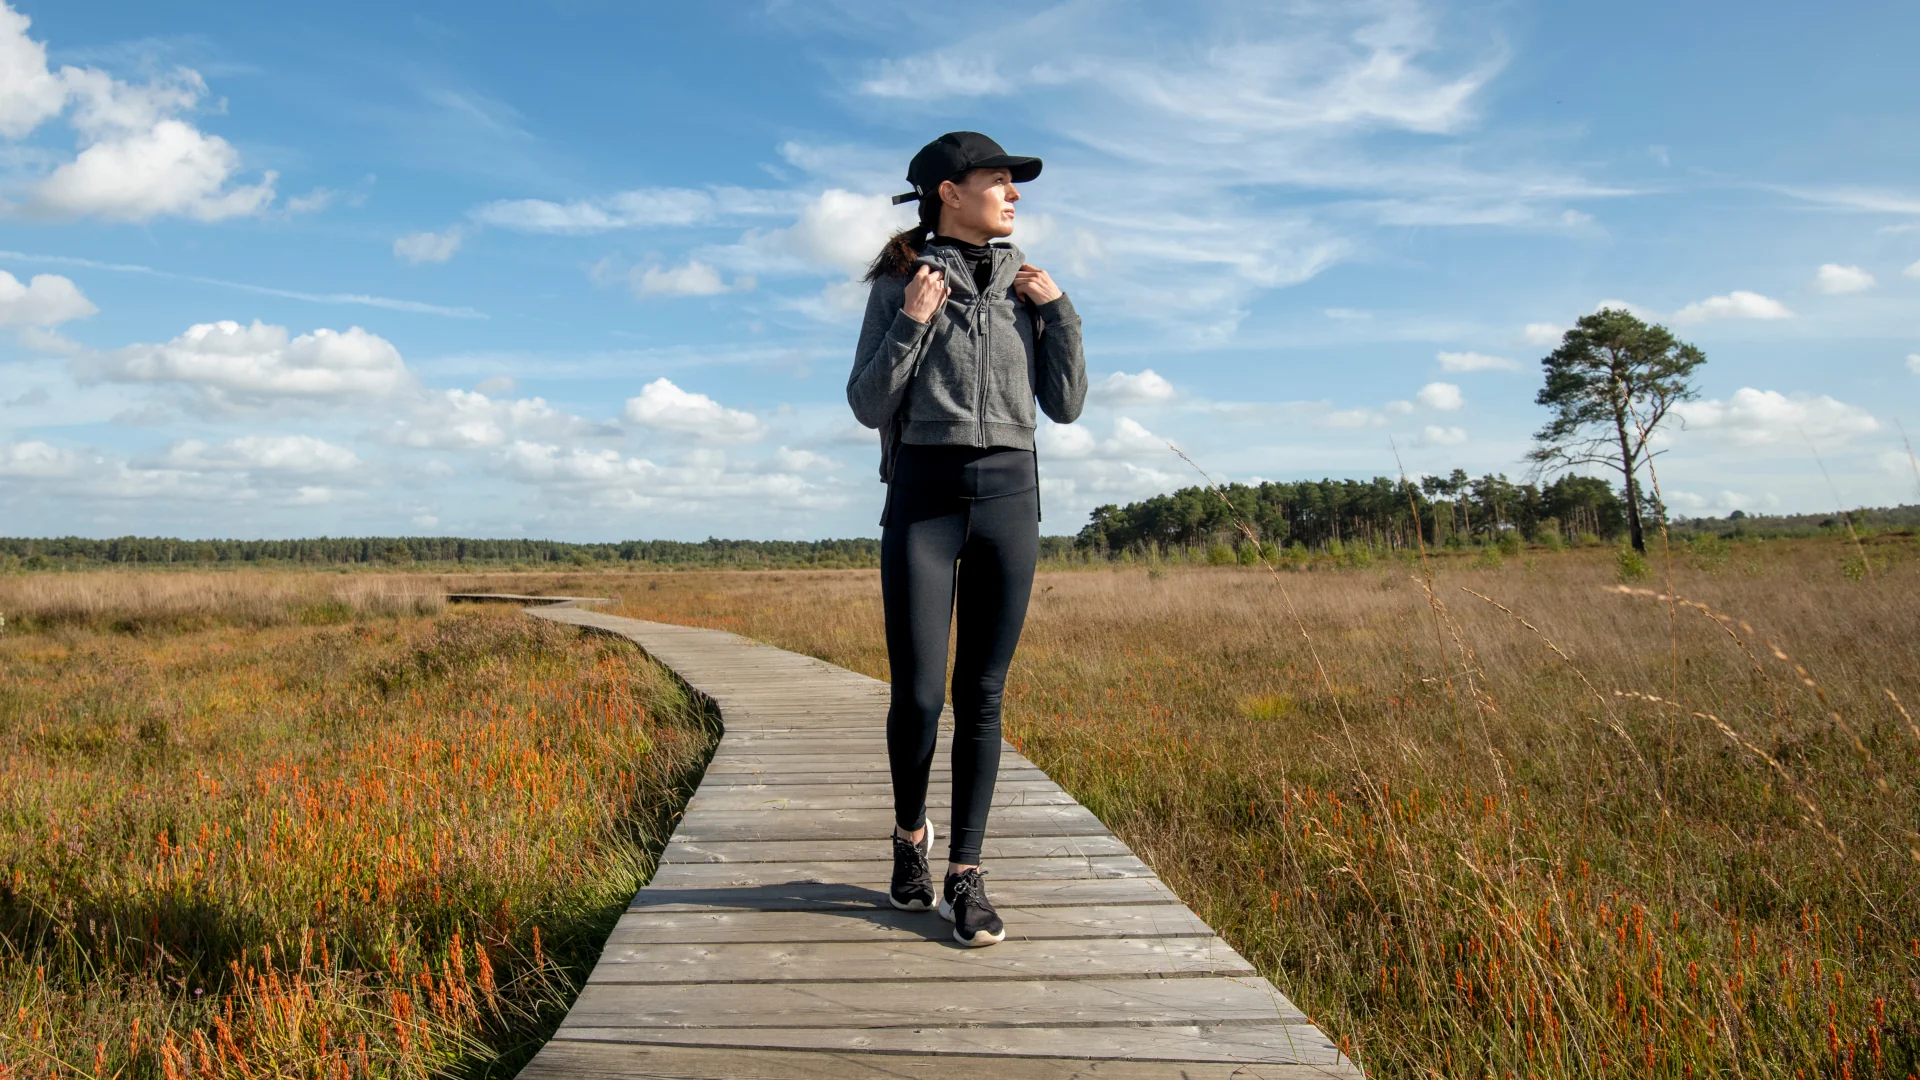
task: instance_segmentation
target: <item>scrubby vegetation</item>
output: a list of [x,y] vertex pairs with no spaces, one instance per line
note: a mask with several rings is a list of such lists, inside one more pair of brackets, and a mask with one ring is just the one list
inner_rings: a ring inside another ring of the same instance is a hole
[[[1309,574],[1157,564],[1099,572],[1042,573],[1008,693],[1008,735],[1133,846],[1193,905],[1377,1077],[1907,1077],[1920,1070],[1920,731],[1920,559],[1911,538],[1882,537],[1870,576],[1847,571],[1856,549],[1844,541],[1704,543],[1653,552],[1631,568],[1612,550],[1483,549],[1480,555],[1436,561],[1430,588],[1418,557],[1357,564],[1322,553]],[[886,677],[877,581],[868,573],[658,576],[626,593],[627,614],[724,627]]]
[[0,578],[0,915],[0,1078],[325,1077],[511,1076],[563,1015],[618,913],[644,877],[712,743],[710,724],[671,678],[630,648],[498,608],[441,610],[438,595],[401,581],[308,575],[118,573]]

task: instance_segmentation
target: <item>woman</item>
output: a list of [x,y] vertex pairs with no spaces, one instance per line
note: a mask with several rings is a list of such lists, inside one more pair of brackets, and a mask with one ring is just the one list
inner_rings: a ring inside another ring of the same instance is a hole
[[1080,415],[1086,388],[1079,317],[1047,272],[1025,263],[1019,249],[991,241],[1012,234],[1019,184],[1039,175],[1040,159],[1010,156],[983,134],[956,131],[940,137],[917,153],[907,171],[915,190],[893,201],[919,200],[919,222],[889,239],[866,277],[872,286],[847,392],[859,422],[882,431],[881,477],[888,484],[881,553],[881,579],[892,688],[887,733],[895,812],[891,903],[904,911],[936,906],[928,861],[935,841],[925,804],[944,687],[950,619],[958,615],[953,681],[952,824],[946,873],[937,906],[962,944],[985,947],[1004,939],[1004,926],[986,895],[979,860],[1000,757],[1002,691],[1026,613],[1038,549],[1039,494],[1034,452],[1035,400],[1053,421],[1070,424]]

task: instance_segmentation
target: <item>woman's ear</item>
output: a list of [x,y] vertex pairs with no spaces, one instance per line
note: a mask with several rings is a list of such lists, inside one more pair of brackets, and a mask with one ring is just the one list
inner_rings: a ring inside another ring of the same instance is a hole
[[961,206],[961,198],[958,186],[951,180],[943,180],[937,189],[940,200],[945,206],[957,209]]

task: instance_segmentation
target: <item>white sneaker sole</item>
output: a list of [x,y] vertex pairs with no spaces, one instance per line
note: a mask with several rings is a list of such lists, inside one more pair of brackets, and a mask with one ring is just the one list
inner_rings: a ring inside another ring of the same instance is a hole
[[[889,901],[894,908],[904,911],[916,912],[931,910],[933,905],[916,900],[903,903],[895,899],[889,893]],[[921,847],[924,855],[930,859],[934,843],[934,827],[928,819]]]

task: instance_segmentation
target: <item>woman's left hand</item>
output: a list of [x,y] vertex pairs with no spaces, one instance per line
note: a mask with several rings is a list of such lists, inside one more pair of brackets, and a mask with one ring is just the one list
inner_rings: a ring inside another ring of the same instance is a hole
[[1064,293],[1054,282],[1046,271],[1028,264],[1022,264],[1015,276],[1014,288],[1019,295],[1029,302],[1038,305],[1048,303],[1061,297]]

